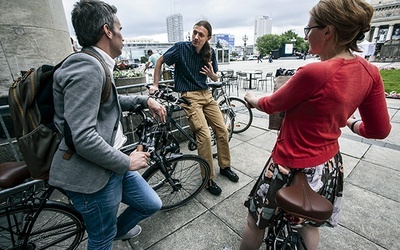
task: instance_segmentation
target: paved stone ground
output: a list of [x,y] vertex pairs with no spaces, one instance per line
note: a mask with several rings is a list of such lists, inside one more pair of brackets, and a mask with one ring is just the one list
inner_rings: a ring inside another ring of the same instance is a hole
[[[216,181],[223,189],[221,196],[215,198],[206,191],[201,192],[196,198],[183,207],[167,212],[159,212],[154,216],[140,223],[143,229],[141,235],[126,242],[116,241],[113,249],[136,249],[161,250],[172,249],[209,250],[238,249],[246,220],[247,212],[243,202],[253,185],[271,151],[276,138],[276,132],[268,130],[268,115],[255,111],[253,124],[250,129],[240,134],[235,134],[230,143],[233,167],[240,177],[239,183],[233,183],[217,174]],[[319,249],[400,249],[400,242],[397,238],[400,234],[400,195],[397,189],[400,182],[400,141],[399,137],[400,127],[400,100],[392,99],[387,99],[388,107],[393,126],[391,134],[384,140],[367,140],[355,135],[347,128],[342,128],[343,134],[340,140],[340,144],[344,159],[345,173],[345,181],[343,205],[339,226],[334,229],[322,228]],[[316,58],[310,58],[305,61],[297,59],[291,60],[279,59],[270,64],[266,61],[260,64],[256,61],[236,62],[225,65],[220,65],[220,70],[230,69],[246,71],[259,69],[265,72],[274,72],[278,68],[282,67],[287,69],[296,68],[307,63],[315,62]],[[377,67],[400,67],[400,63],[377,63]],[[258,95],[265,95],[265,89],[253,90]],[[239,94],[242,98],[246,91],[241,89]],[[80,249],[85,249],[84,243]]]

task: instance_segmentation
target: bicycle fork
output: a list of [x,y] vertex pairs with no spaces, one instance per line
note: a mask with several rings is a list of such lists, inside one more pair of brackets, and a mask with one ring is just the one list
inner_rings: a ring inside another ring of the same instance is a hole
[[172,178],[169,170],[172,170],[170,164],[167,159],[163,156],[156,153],[154,153],[153,158],[155,161],[157,166],[161,172],[165,177],[168,183],[169,183],[173,190],[171,193],[174,192],[179,191],[182,187],[179,180],[178,179],[174,179]]

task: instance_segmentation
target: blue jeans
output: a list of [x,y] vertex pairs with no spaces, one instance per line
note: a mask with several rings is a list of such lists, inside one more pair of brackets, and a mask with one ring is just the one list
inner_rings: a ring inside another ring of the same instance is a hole
[[[87,194],[68,191],[65,191],[72,201],[75,208],[80,212],[83,217],[88,235],[88,249],[98,250],[103,249],[112,249],[112,242],[115,237],[119,237],[125,234],[142,220],[152,215],[161,209],[162,203],[155,191],[151,188],[138,172],[134,171],[129,171],[122,175],[118,175],[111,173],[109,180],[106,186],[97,192],[91,194]],[[117,217],[120,202],[129,206]]]

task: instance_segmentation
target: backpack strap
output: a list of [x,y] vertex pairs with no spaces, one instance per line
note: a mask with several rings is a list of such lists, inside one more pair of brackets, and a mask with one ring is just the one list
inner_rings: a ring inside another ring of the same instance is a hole
[[106,84],[105,88],[102,92],[101,99],[101,103],[103,103],[106,101],[110,94],[111,88],[111,77],[108,69],[105,64],[105,63],[98,55],[93,52],[89,50],[81,50],[81,52],[85,53],[94,57],[100,62],[103,67],[104,70],[106,75]]
[[[92,56],[98,60],[101,64],[105,72],[106,76],[106,83],[105,88],[102,92],[101,97],[101,103],[104,103],[108,98],[110,94],[111,90],[111,77],[108,69],[104,62],[98,55],[93,52],[89,50],[81,50],[81,51],[77,53],[84,53]],[[66,160],[69,160],[75,152],[75,148],[72,141],[68,140],[66,135],[71,135],[71,132],[68,126],[68,123],[64,123],[66,124],[64,125],[68,127],[64,129],[64,134],[66,143],[68,147],[68,149],[64,154],[63,158]],[[70,54],[70,55],[57,65],[54,67],[58,68],[69,56],[74,54],[75,53]]]

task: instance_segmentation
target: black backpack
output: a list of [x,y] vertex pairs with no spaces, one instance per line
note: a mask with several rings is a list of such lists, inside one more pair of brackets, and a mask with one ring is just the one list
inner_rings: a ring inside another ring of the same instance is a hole
[[[11,115],[19,148],[30,173],[32,178],[39,179],[47,179],[53,156],[64,134],[67,145],[73,153],[75,149],[72,141],[68,124],[64,133],[60,133],[55,126],[54,121],[53,78],[54,73],[70,55],[55,66],[47,65],[43,65],[36,69],[31,69],[14,81],[9,90],[9,94],[8,101]],[[101,97],[102,104],[108,98],[111,88],[111,79],[109,71],[101,58],[91,51],[85,50],[77,53],[86,53],[98,59],[104,68],[106,75],[106,84]]]

